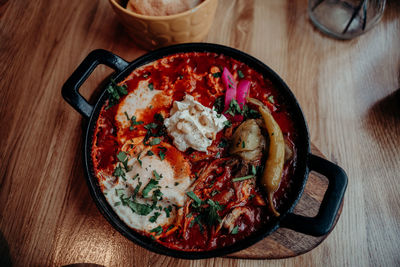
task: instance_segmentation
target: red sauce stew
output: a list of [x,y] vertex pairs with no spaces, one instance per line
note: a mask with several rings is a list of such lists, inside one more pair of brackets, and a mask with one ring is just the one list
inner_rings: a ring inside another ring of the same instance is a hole
[[[158,242],[173,249],[193,251],[209,250],[230,245],[252,234],[265,224],[274,216],[268,207],[264,192],[255,179],[233,182],[232,178],[248,174],[250,165],[246,169],[238,158],[229,154],[229,139],[240,123],[233,123],[231,127],[227,127],[218,133],[207,153],[189,149],[184,152],[184,157],[189,160],[194,184],[192,191],[201,202],[197,203],[196,198],[188,197],[185,205],[176,209],[182,209],[181,215],[174,224],[161,226],[163,232],[153,233],[141,232],[145,235],[151,236]],[[270,81],[244,63],[223,55],[196,52],[180,54],[166,57],[136,70],[118,85],[125,85],[128,94],[133,92],[138,86],[139,82],[150,78],[153,90],[162,90],[172,96],[172,101],[181,101],[186,94],[190,94],[204,106],[212,108],[225,93],[221,77],[222,68],[226,67],[233,75],[236,81],[243,79],[252,81],[249,96],[263,102],[269,109],[282,130],[286,142],[294,153],[291,158],[285,162],[282,179],[278,190],[274,196],[275,206],[279,210],[286,198],[285,192],[289,189],[296,164],[296,151],[295,144],[296,134],[291,117],[287,110],[285,103]],[[107,102],[102,109],[98,119],[92,150],[92,157],[96,175],[101,172],[113,175],[115,165],[118,160],[116,156],[123,145],[116,118],[118,103],[112,106]],[[153,99],[152,106],[141,119],[144,124],[136,125],[134,130],[124,129],[122,136],[126,140],[145,135],[148,130],[143,127],[150,123],[156,123],[162,129],[162,122],[156,120],[158,113],[168,117],[171,106],[157,106],[158,101]],[[268,155],[264,155],[261,159],[253,163],[254,167],[261,169]],[[163,131],[159,138],[172,145],[172,139]],[[121,95],[121,101],[127,96]],[[104,179],[98,174],[98,180]]]

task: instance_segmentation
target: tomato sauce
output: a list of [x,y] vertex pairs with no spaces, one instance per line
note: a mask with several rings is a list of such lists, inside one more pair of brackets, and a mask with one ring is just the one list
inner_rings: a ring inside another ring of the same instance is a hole
[[[193,220],[204,208],[193,208],[194,203],[179,208],[184,209],[183,217],[169,233],[156,238],[157,242],[174,249],[196,251],[213,249],[229,245],[250,235],[262,227],[273,216],[265,203],[266,199],[263,190],[249,181],[236,182],[232,181],[234,173],[240,173],[240,169],[234,162],[230,165],[225,163],[232,158],[229,154],[229,139],[233,131],[239,124],[232,124],[232,129],[228,128],[218,133],[209,150],[209,154],[188,149],[184,154],[191,164],[191,175],[196,179],[201,171],[214,163],[218,165],[203,181],[199,182],[193,191],[202,200],[208,199],[212,203],[218,202],[223,208],[217,211],[219,218],[223,218],[234,208],[242,208],[243,215],[239,216],[235,223],[235,228],[231,229],[214,225],[207,225]],[[221,71],[225,67],[232,73],[236,81],[245,79],[251,82],[250,97],[260,100],[269,108],[273,116],[279,125],[287,142],[294,152],[293,158],[285,163],[282,180],[279,189],[274,196],[275,205],[278,210],[286,197],[285,193],[289,188],[296,164],[296,134],[291,117],[286,108],[285,103],[272,83],[262,75],[243,63],[227,56],[210,53],[202,53],[194,52],[174,55],[166,57],[136,70],[120,83],[126,85],[128,94],[132,92],[137,88],[140,81],[149,79],[155,90],[163,90],[167,94],[172,95],[173,101],[181,101],[186,94],[190,94],[203,105],[212,108],[218,97],[223,97],[225,92],[221,78],[210,70],[216,67]],[[117,137],[118,127],[115,120],[117,109],[117,105],[108,108],[106,103],[100,113],[97,123],[92,150],[92,158],[94,165],[95,173],[104,172],[112,174],[112,169],[117,160],[116,155],[122,144]],[[136,126],[134,131],[127,130],[122,133],[127,139],[142,136],[145,131],[144,125],[153,122],[161,124],[154,119],[155,114],[163,113],[168,118],[170,107],[166,108],[157,106],[157,101],[153,101],[152,109],[146,110],[146,114],[142,119],[145,123]],[[244,186],[250,186],[245,199],[239,192]],[[162,137],[164,142],[172,143],[171,138],[166,134]],[[266,156],[256,164],[261,165],[265,162]],[[218,159],[223,159],[219,164]]]

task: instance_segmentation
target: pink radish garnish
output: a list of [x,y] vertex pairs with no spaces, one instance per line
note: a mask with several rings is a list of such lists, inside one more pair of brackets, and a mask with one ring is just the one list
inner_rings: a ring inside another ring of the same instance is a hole
[[[243,110],[243,107],[246,101],[246,97],[247,97],[249,92],[250,86],[251,83],[247,80],[241,80],[238,85],[237,87],[236,94],[236,100],[238,103],[241,109]],[[235,115],[233,119],[235,122],[239,122],[243,120],[243,115]]]
[[225,102],[224,115],[228,117],[230,116],[229,114],[225,114],[225,111],[229,109],[229,106],[232,100],[235,99],[236,99],[236,83],[232,75],[226,67],[225,66],[222,75],[222,80],[226,88],[225,98]]

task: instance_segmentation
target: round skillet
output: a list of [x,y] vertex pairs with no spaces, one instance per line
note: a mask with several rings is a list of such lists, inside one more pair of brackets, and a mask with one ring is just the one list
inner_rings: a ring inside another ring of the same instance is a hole
[[[296,99],[288,87],[278,75],[262,62],[238,50],[221,45],[201,43],[191,43],[167,47],[151,52],[129,63],[117,56],[105,50],[95,50],[88,55],[65,83],[62,89],[62,94],[67,102],[88,120],[85,134],[84,151],[84,162],[86,178],[92,197],[100,211],[113,227],[130,240],[154,252],[175,257],[193,259],[221,256],[245,249],[268,235],[280,227],[285,227],[308,235],[319,236],[327,234],[333,227],[334,221],[342,201],[347,184],[347,177],[344,171],[338,166],[326,160],[311,154],[309,135],[306,122],[301,109]],[[281,216],[273,219],[257,232],[244,239],[237,242],[230,246],[224,247],[209,251],[189,252],[176,250],[165,247],[129,228],[116,214],[106,200],[99,186],[98,181],[94,173],[91,157],[91,152],[94,129],[101,109],[108,97],[108,93],[104,90],[94,106],[90,105],[79,93],[79,88],[99,64],[107,65],[116,71],[112,78],[119,83],[135,69],[143,65],[172,54],[186,52],[211,52],[228,56],[245,63],[271,81],[282,97],[293,119],[298,135],[296,144],[298,156],[295,175],[291,178],[294,182],[288,199],[280,209]],[[330,182],[316,217],[305,217],[292,213],[294,208],[301,196],[307,181],[308,175],[311,170],[315,171],[327,177]]]

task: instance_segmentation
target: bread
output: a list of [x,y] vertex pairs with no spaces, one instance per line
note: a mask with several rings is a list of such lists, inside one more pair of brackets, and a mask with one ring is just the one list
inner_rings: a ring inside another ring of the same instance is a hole
[[144,0],[129,0],[127,5],[127,9],[133,12],[144,15],[155,16],[164,16],[176,14],[186,11],[194,7],[199,4],[203,0]]

